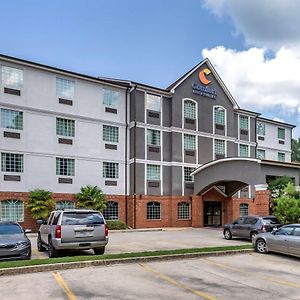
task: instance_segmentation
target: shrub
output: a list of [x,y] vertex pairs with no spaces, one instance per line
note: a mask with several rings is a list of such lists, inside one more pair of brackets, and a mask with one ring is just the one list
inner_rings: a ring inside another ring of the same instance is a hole
[[111,230],[122,230],[127,229],[127,225],[124,222],[116,220],[107,220],[106,223],[107,221],[108,229]]

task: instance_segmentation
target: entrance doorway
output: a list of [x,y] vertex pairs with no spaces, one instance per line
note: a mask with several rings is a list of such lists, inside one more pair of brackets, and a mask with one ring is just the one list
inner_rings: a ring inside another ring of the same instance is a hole
[[216,202],[207,201],[205,202],[204,203],[204,226],[221,226],[222,223],[221,216],[222,203],[220,201]]

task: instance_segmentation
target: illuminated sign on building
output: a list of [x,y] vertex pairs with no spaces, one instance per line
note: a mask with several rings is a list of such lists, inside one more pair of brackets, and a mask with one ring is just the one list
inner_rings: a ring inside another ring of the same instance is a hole
[[[193,92],[194,94],[203,96],[208,97],[214,99],[216,99],[217,94],[216,89],[212,89],[205,86],[194,83],[192,85]],[[199,79],[202,84],[207,85],[212,82],[211,81],[206,78],[206,75],[209,75],[211,72],[207,67],[199,72]]]

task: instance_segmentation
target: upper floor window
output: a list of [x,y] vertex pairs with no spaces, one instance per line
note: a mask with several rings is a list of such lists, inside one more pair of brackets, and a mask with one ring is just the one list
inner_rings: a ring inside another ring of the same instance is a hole
[[214,147],[215,157],[218,158],[224,158],[226,154],[225,147],[225,140],[215,139],[214,142]]
[[18,89],[22,88],[23,84],[23,70],[6,66],[2,66],[2,83],[4,86]]
[[278,161],[283,162],[285,162],[285,153],[278,152]]
[[244,203],[243,203],[241,204],[240,205],[240,217],[243,217],[248,215],[248,204]]
[[117,127],[105,125],[103,125],[103,141],[111,142],[116,143],[120,142],[119,141],[119,128]]
[[259,159],[265,159],[265,150],[259,149],[257,149],[256,153],[256,157]]
[[196,119],[196,103],[194,101],[188,100],[184,100],[184,117],[190,119]]
[[1,168],[2,172],[14,172],[19,173],[23,172],[23,154],[9,153],[1,153]]
[[146,94],[146,108],[153,111],[160,112],[161,110],[161,97],[159,96],[154,95],[150,94]]
[[280,139],[284,140],[285,138],[285,129],[283,128],[278,128],[278,133],[277,131],[278,135],[277,133],[278,139]]
[[239,149],[239,156],[242,157],[249,157],[249,146],[247,145],[240,144]]
[[221,125],[225,126],[225,109],[221,107],[215,107],[214,110],[214,118],[215,124]]
[[110,162],[103,162],[103,178],[107,178],[116,179],[119,177],[119,165],[118,163]]
[[184,134],[184,150],[196,150],[196,136],[188,134]]
[[265,124],[261,122],[257,122],[257,135],[265,136]]
[[160,180],[160,165],[158,165],[148,164],[147,167],[147,180]]
[[105,88],[103,90],[103,105],[113,108],[118,108],[119,100],[120,96],[120,92],[118,91],[113,90]]
[[61,98],[72,99],[74,98],[75,82],[72,80],[70,80],[56,77],[56,92],[57,96]]
[[191,175],[191,174],[195,169],[196,168],[188,167],[184,167],[184,181],[187,182],[194,182],[194,176]]
[[0,221],[20,222],[24,222],[24,204],[22,201],[16,200],[3,200],[5,201],[1,201],[0,210]]
[[239,119],[240,121],[240,129],[243,130],[247,130],[248,132],[249,126],[249,118],[246,116],[240,115]]
[[3,128],[12,129],[23,130],[23,112],[7,109],[5,109],[1,108],[1,117],[0,115],[1,121],[1,127]]
[[160,131],[158,130],[147,129],[147,144],[149,145],[156,146],[160,146]]
[[75,136],[75,121],[73,120],[68,119],[56,118],[56,134],[59,135],[73,137]]
[[75,174],[75,161],[74,159],[64,158],[56,158],[56,175],[70,176],[74,176]]
[[75,202],[66,200],[64,200],[56,202],[56,209],[75,209]]

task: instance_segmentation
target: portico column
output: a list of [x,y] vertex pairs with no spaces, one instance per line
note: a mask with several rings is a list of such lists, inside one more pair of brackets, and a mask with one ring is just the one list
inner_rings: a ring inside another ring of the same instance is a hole
[[192,227],[198,228],[199,227],[203,227],[203,207],[202,196],[194,195],[192,197]]

